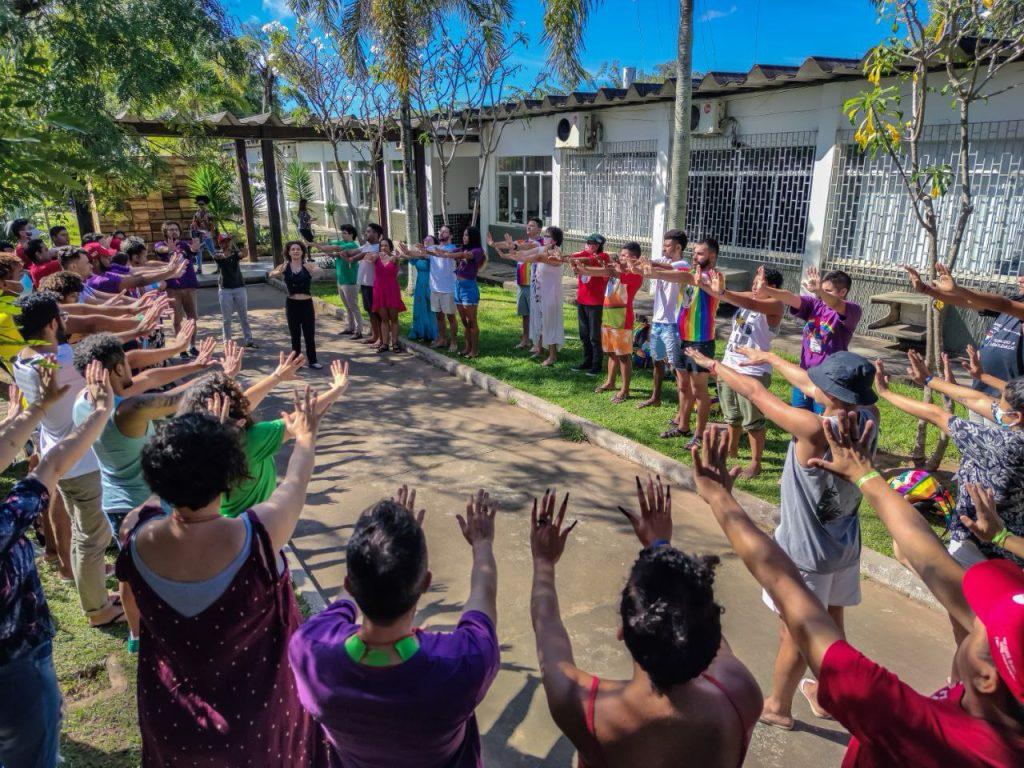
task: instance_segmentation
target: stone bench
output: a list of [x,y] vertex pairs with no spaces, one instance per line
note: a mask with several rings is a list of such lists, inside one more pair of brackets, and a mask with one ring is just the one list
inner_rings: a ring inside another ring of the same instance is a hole
[[869,302],[873,305],[879,305],[886,309],[887,315],[867,325],[869,330],[894,337],[900,342],[912,346],[924,346],[926,339],[926,317],[931,305],[931,298],[923,294],[903,291],[896,291],[872,296]]

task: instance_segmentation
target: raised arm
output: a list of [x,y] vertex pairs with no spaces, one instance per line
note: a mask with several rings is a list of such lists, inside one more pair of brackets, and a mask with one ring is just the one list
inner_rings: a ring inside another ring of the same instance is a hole
[[977,390],[962,386],[938,376],[933,376],[921,355],[913,350],[909,350],[907,374],[910,379],[920,386],[927,386],[954,401],[963,405],[973,412],[993,421],[992,404],[998,400]]
[[759,286],[759,288],[755,295],[760,299],[778,301],[794,309],[800,309],[802,305],[802,301],[800,296],[792,292],[782,288],[775,288],[767,285]]
[[289,541],[304,507],[307,489],[315,463],[315,449],[318,424],[316,396],[307,387],[301,398],[297,391],[294,396],[294,412],[282,414],[286,428],[295,437],[295,444],[283,478],[267,501],[254,507],[253,511],[267,530],[274,550],[279,550]]
[[897,408],[917,418],[927,421],[948,434],[949,430],[949,424],[952,414],[948,413],[940,406],[912,398],[893,392],[889,389],[889,377],[881,360],[876,360],[875,364],[876,372],[875,383],[879,396]]
[[129,397],[139,395],[166,385],[185,377],[208,369],[213,363],[213,354],[216,344],[215,340],[211,337],[203,340],[199,343],[199,355],[191,362],[179,365],[147,369],[133,377],[132,384],[122,393],[124,397]]
[[869,421],[859,434],[856,414],[848,414],[836,423],[826,422],[825,432],[830,448],[831,460],[812,459],[811,464],[829,471],[857,485],[885,525],[908,562],[943,606],[962,626],[971,627],[974,615],[964,598],[962,590],[963,568],[951,557],[924,518],[897,492],[893,490],[872,464],[869,446],[872,426]]
[[820,273],[817,267],[808,267],[806,275],[801,285],[806,291],[822,301],[831,308],[841,315],[845,315],[847,302],[843,299],[830,293],[824,291],[821,287],[821,278]]
[[567,493],[556,515],[555,509],[556,491],[547,491],[539,505],[535,497],[531,517],[531,548],[533,563],[533,576],[530,606],[541,678],[552,717],[561,729],[577,746],[587,743],[586,719],[581,696],[590,677],[576,667],[570,638],[561,617],[556,584],[555,567],[563,552],[569,534],[576,524],[563,526],[568,500]]
[[679,283],[686,285],[696,285],[698,280],[697,275],[688,269],[676,269],[655,263],[646,263],[644,269],[644,273],[649,277],[667,282]]
[[284,352],[280,352],[278,365],[273,372],[245,390],[245,396],[249,401],[250,409],[255,410],[277,385],[286,381],[294,380],[297,372],[306,362],[305,357],[299,353],[291,352],[286,356]]
[[724,274],[716,269],[712,274],[701,276],[700,283],[702,288],[723,301],[739,307],[764,314],[769,320],[769,325],[774,326],[780,322],[784,313],[784,307],[780,301],[774,299],[758,298],[756,294],[759,288],[764,285],[764,266],[762,265],[757,272],[752,290],[748,292],[740,292],[732,291],[726,288]]
[[50,357],[48,365],[41,365],[36,368],[40,383],[38,400],[26,409],[21,409],[20,402],[22,395],[21,390],[13,384],[8,387],[8,394],[11,399],[11,411],[0,427],[0,471],[6,470],[23,449],[43,417],[47,409],[59,400],[68,391],[68,386],[57,388],[55,363]]
[[753,576],[770,595],[790,633],[816,676],[826,652],[833,643],[844,638],[842,633],[818,598],[807,588],[796,567],[775,541],[757,527],[732,496],[731,490],[738,468],[727,470],[728,435],[723,427],[709,427],[704,433],[702,451],[696,445],[692,449],[696,490],[708,504],[733,549]]
[[473,561],[470,584],[470,594],[464,606],[464,612],[477,611],[489,617],[493,624],[497,627],[497,571],[495,558],[493,552],[494,532],[494,520],[497,508],[496,504],[490,501],[488,494],[482,489],[467,501],[465,516],[457,515],[457,521],[464,537],[472,548]]
[[85,375],[87,396],[92,403],[93,409],[87,418],[45,455],[32,473],[35,477],[52,491],[55,487],[58,480],[84,456],[100,436],[108,420],[114,401],[114,396],[110,382],[108,372],[104,370],[100,362],[94,360],[86,368]]
[[165,361],[174,357],[187,350],[190,341],[195,331],[196,324],[194,319],[188,319],[182,322],[180,333],[171,341],[161,348],[135,349],[126,352],[126,358],[130,368],[134,370],[140,370],[159,365]]
[[999,294],[969,289],[957,284],[946,266],[942,264],[936,264],[936,278],[934,283],[928,283],[920,275],[917,269],[908,265],[902,266],[908,275],[912,288],[916,291],[956,306],[982,311],[1008,314],[1019,319],[1024,319],[1024,303],[1011,300]]
[[764,415],[783,430],[803,440],[817,440],[821,431],[821,420],[810,411],[792,407],[773,394],[755,377],[744,374],[709,358],[694,348],[688,347],[684,351],[696,362],[724,380],[735,392],[751,401]]
[[966,349],[967,357],[960,359],[960,362],[968,372],[972,378],[980,381],[987,386],[991,387],[1002,393],[1006,386],[1006,381],[995,376],[985,372],[982,366],[978,350],[972,345],[967,345]]
[[318,396],[318,420],[342,396],[349,386],[349,364],[347,360],[344,364],[339,360],[335,360],[330,363],[331,385],[326,391]]
[[973,520],[965,515],[959,517],[961,523],[979,539],[986,542],[990,542],[1020,558],[1024,558],[1024,537],[1013,534],[1005,526],[1004,522],[997,512],[994,497],[991,490],[975,484],[965,484],[960,490],[969,494],[973,502],[977,518]]

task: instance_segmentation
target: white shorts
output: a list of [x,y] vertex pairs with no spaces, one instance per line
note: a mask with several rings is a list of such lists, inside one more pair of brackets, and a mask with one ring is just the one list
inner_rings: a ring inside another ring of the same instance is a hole
[[984,562],[988,559],[973,540],[969,539],[962,541],[951,540],[947,548],[949,553],[965,570],[978,563]]
[[430,307],[432,312],[437,313],[442,313],[446,315],[455,315],[456,311],[453,293],[445,293],[430,291]]
[[[862,601],[860,579],[860,566],[859,562],[838,571],[827,574],[812,573],[800,570],[800,574],[805,584],[810,590],[822,603],[825,607],[832,606],[850,607],[858,605]],[[762,600],[775,614],[779,612],[767,591],[763,591]]]

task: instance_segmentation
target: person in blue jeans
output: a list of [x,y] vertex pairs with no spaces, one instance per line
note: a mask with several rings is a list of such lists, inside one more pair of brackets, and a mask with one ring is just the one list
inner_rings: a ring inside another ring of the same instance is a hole
[[[0,692],[0,764],[8,768],[51,768],[57,764],[62,702],[52,657],[52,639],[56,631],[36,568],[34,547],[27,535],[37,519],[48,510],[52,492],[58,480],[84,456],[105,426],[114,398],[106,372],[98,362],[86,369],[86,393],[93,405],[92,414],[42,458],[35,470],[14,486],[0,505]],[[21,392],[11,386],[7,418],[0,422],[0,467],[6,470],[40,423],[46,411],[66,393],[56,385],[55,369],[41,368],[38,399],[23,409]]]
[[[778,300],[789,306],[790,314],[804,321],[800,365],[805,370],[818,366],[834,353],[848,350],[849,343],[862,315],[861,307],[857,303],[846,300],[853,281],[847,273],[837,270],[821,275],[816,267],[809,267],[801,286],[806,294],[798,295],[781,288],[774,288],[766,284],[761,286],[754,298]],[[794,386],[790,403],[795,407],[822,413],[824,409]]]

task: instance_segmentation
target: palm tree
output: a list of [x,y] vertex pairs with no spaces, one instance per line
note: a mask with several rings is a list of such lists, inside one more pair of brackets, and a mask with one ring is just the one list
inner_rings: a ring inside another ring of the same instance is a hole
[[456,13],[468,24],[479,24],[486,36],[500,42],[502,25],[511,15],[511,0],[417,0],[289,0],[296,15],[312,15],[323,28],[353,42],[347,49],[347,63],[353,75],[366,76],[370,74],[366,58],[367,51],[382,52],[375,59],[375,76],[394,84],[399,96],[399,124],[405,171],[403,176],[406,205],[406,237],[408,242],[419,241],[418,199],[414,174],[411,85],[422,62],[420,58],[423,45],[444,15]]
[[[670,192],[666,223],[669,228],[685,226],[687,182],[689,171],[690,139],[689,132],[691,101],[693,10],[693,0],[679,0],[679,25],[677,33],[677,53],[675,70],[676,86],[672,152],[669,172]],[[579,57],[582,37],[590,11],[596,3],[592,0],[545,0],[544,35],[549,47],[549,62],[564,83],[571,86],[582,80],[586,74]]]

